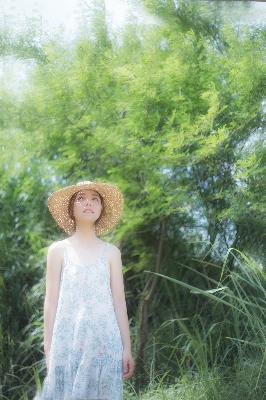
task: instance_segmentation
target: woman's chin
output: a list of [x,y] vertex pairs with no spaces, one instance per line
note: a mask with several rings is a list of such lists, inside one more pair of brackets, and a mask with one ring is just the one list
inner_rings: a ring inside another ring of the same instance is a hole
[[91,221],[92,223],[96,221],[97,219],[96,217],[89,214],[85,214],[87,215],[82,215],[79,219],[80,222],[85,221]]

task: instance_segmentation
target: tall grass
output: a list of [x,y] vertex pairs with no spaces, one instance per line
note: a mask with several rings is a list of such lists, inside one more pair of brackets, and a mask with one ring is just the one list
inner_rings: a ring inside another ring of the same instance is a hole
[[[234,268],[230,271],[225,260],[218,281],[205,274],[186,265],[193,273],[198,274],[208,281],[208,290],[196,287],[186,282],[159,273],[155,274],[185,288],[193,295],[206,297],[208,311],[207,315],[196,313],[191,318],[175,318],[164,322],[159,329],[163,329],[172,324],[178,324],[178,331],[170,350],[178,354],[177,366],[178,376],[178,382],[175,392],[177,399],[189,399],[194,397],[206,399],[224,399],[228,398],[236,400],[251,399],[266,400],[266,275],[263,267],[237,250],[232,248],[228,250],[234,258],[235,262]],[[188,381],[190,388],[185,390],[186,394],[181,394]],[[193,397],[188,394],[193,391]]]
[[[150,382],[140,393],[135,392],[133,380],[124,381],[124,399],[155,400],[201,400],[266,400],[266,275],[262,267],[235,249],[230,249],[231,254],[235,259],[235,266],[230,270],[226,262],[219,269],[219,279],[208,276],[208,268],[213,268],[213,263],[204,269],[206,273],[189,266],[184,266],[190,271],[189,278],[196,274],[208,282],[208,290],[194,286],[187,282],[165,275],[156,273],[159,277],[182,287],[193,296],[203,296],[206,301],[205,307],[191,316],[182,318],[177,315],[173,318],[165,320],[152,334],[151,347],[148,346],[150,365]],[[45,368],[43,360],[35,361],[29,365],[28,360],[36,360],[36,354],[42,339],[42,318],[36,314],[22,333],[26,338],[18,349],[18,359],[21,363],[18,382],[3,399],[14,400],[20,399],[30,400],[44,378]],[[175,326],[170,342],[162,345],[154,339],[160,334],[163,336],[168,328]],[[33,288],[32,297],[27,298],[28,305],[33,316],[33,304],[39,303],[36,298],[40,283]],[[168,368],[167,360],[160,365],[157,355],[161,353],[162,359],[174,357],[175,362]],[[11,382],[17,382],[14,377]]]

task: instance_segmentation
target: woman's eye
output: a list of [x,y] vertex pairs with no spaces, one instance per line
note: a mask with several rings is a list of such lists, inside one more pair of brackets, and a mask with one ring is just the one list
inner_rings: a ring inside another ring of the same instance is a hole
[[[79,196],[78,198],[77,196],[77,200],[80,200],[84,198],[83,196]],[[91,199],[94,200],[96,199],[98,202],[98,198],[97,197],[95,197],[93,198]]]

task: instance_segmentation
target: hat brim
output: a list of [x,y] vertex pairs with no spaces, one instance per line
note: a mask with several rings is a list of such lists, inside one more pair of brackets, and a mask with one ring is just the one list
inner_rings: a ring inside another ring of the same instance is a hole
[[75,230],[74,221],[71,219],[68,211],[69,201],[73,194],[82,190],[83,189],[89,189],[97,191],[103,197],[103,210],[100,217],[95,224],[95,231],[98,236],[110,230],[113,226],[117,224],[122,215],[124,203],[123,194],[116,185],[102,182],[96,182],[86,183],[78,182],[77,184],[68,186],[53,192],[48,198],[48,207],[50,212],[58,225],[68,234],[72,234]]

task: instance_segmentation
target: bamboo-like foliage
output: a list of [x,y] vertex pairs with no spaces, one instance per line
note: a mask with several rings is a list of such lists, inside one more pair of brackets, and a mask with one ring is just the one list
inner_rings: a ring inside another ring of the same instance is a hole
[[107,234],[105,239],[118,245],[122,251],[126,293],[132,335],[133,351],[137,361],[136,378],[124,384],[128,398],[219,399],[262,399],[265,392],[265,278],[264,256],[265,236],[265,152],[263,147],[265,122],[265,26],[236,28],[220,17],[219,2],[179,1],[179,8],[169,1],[154,0],[142,2],[161,20],[161,25],[148,29],[128,25],[121,36],[122,42],[120,46],[109,38],[105,23],[104,9],[100,9],[92,25],[93,39],[84,31],[70,46],[60,41],[60,36],[41,39],[35,24],[29,26],[29,30],[16,36],[9,30],[0,29],[0,56],[11,56],[30,67],[27,81],[15,93],[12,83],[15,77],[6,75],[0,85],[0,137],[1,141],[0,206],[1,229],[0,234],[0,397],[7,400],[27,399],[41,382],[45,371],[42,346],[43,328],[44,274],[47,247],[52,241],[65,237],[52,220],[47,207],[47,195],[56,188],[84,179],[109,181],[119,185],[125,196],[125,213],[116,230]]

